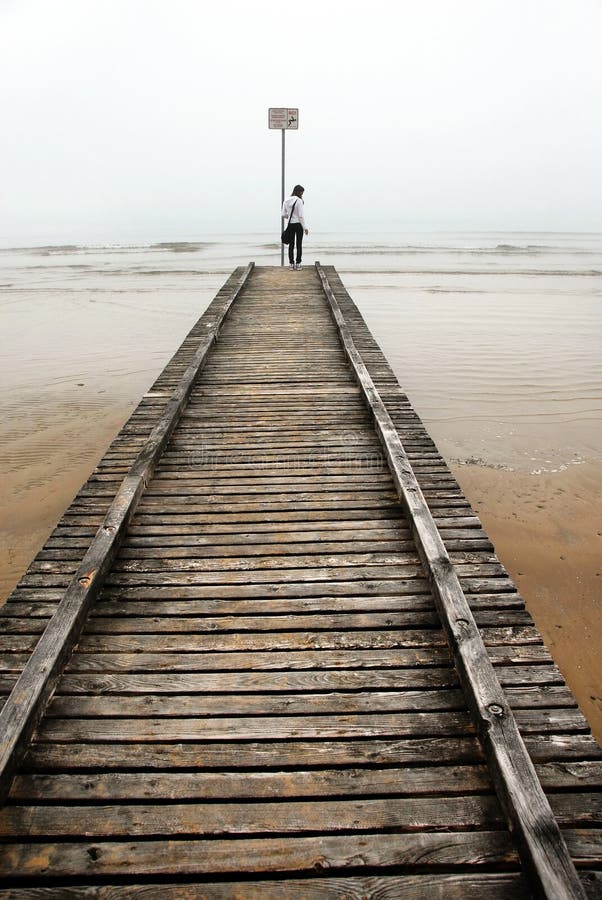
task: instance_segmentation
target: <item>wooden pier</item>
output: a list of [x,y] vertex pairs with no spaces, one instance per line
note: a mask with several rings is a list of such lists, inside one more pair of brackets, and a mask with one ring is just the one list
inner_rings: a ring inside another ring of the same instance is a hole
[[251,265],[235,270],[121,431],[1,610],[0,687],[5,702],[0,716],[0,897],[121,898],[447,898],[573,898],[602,896],[602,753],[477,518],[406,397],[333,267],[319,266],[298,272]]

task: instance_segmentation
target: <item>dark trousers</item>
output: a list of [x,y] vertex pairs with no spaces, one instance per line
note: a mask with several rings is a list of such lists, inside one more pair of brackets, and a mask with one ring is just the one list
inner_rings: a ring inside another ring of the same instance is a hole
[[[291,225],[292,235],[291,240],[288,246],[288,255],[290,264],[300,264],[302,259],[303,228],[301,223],[295,223]],[[296,260],[294,257],[294,247],[296,243]]]

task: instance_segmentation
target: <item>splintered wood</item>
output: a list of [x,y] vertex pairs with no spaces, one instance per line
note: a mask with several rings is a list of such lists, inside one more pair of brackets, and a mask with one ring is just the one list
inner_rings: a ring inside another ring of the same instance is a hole
[[[146,484],[73,649],[67,659],[0,814],[2,897],[55,897],[270,898],[503,898],[596,896],[600,890],[602,753],[470,506],[410,404],[333,268],[294,272],[267,267],[235,271],[121,431],[1,611],[0,688],[9,695],[76,573],[133,462],[143,456],[210,328],[216,331],[176,426],[149,470]],[[441,540],[489,663],[504,691],[489,708],[506,710],[518,733],[484,721],[463,667],[480,666],[475,640],[468,650],[450,633],[420,536],[423,513],[407,515],[400,500],[395,461],[418,481],[435,541]],[[525,747],[536,768],[517,781],[492,759],[501,749]],[[407,459],[391,461],[379,412],[365,402],[370,380]],[[523,836],[509,808],[535,808],[542,832]],[[343,342],[330,308],[328,289],[341,313]],[[533,777],[533,798],[514,794]],[[345,334],[358,354],[354,371]],[[541,838],[543,864],[532,850]]]

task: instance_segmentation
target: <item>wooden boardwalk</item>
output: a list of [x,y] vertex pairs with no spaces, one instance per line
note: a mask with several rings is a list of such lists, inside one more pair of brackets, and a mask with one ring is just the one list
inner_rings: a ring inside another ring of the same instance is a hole
[[0,897],[323,898],[569,898],[602,895],[602,753],[483,530],[332,267],[296,271],[251,267],[235,270],[113,443],[1,610],[0,686],[6,702],[2,712]]

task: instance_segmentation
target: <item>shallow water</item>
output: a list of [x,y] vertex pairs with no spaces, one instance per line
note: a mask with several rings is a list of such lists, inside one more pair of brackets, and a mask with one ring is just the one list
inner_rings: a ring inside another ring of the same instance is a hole
[[414,404],[447,458],[462,461],[477,459],[483,463],[536,473],[554,470],[602,457],[602,312],[600,279],[591,276],[494,274],[453,276],[395,276],[391,285],[383,275],[372,276],[372,285],[348,271],[342,277]]
[[[448,459],[541,473],[602,458],[602,234],[486,234],[376,235],[311,235],[305,242],[305,264],[318,260],[336,266],[420,415]],[[0,249],[0,315],[3,392],[0,409],[4,422],[20,430],[40,426],[54,403],[69,402],[89,411],[115,401],[134,403],[153,380],[234,266],[254,260],[259,264],[279,264],[279,246],[270,235],[215,235],[192,241],[106,246],[66,245]],[[3,448],[5,465],[12,455],[5,439]]]

